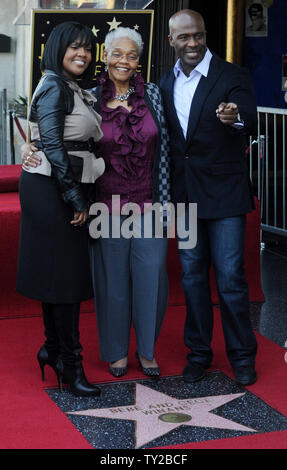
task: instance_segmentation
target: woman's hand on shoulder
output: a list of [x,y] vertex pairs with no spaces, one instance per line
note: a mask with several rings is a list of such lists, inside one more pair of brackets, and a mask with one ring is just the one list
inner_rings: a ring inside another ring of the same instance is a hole
[[70,222],[74,227],[81,226],[85,223],[88,217],[88,212],[86,208],[84,211],[80,212],[74,212],[74,219]]
[[36,167],[40,165],[41,163],[41,158],[33,153],[38,151],[37,147],[31,143],[29,144],[23,144],[21,148],[21,153],[22,167],[29,171],[30,167]]

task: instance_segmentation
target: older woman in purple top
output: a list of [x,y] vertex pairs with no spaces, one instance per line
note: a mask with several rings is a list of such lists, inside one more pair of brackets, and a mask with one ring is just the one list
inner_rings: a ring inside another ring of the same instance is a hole
[[[149,207],[158,202],[164,205],[170,201],[169,190],[168,139],[159,89],[155,84],[146,84],[137,70],[143,47],[142,38],[136,31],[128,28],[119,28],[106,35],[104,56],[106,70],[99,79],[99,85],[91,91],[97,96],[96,110],[102,115],[102,125],[103,137],[98,143],[98,154],[105,159],[105,172],[96,182],[96,202],[104,203],[108,210],[107,220],[110,228],[117,218],[121,224],[128,219],[128,215],[122,215],[123,206],[128,203],[135,203],[139,209],[138,219],[141,230],[139,236],[125,237],[121,231],[118,237],[112,236],[95,238],[91,237],[90,250],[101,359],[108,362],[110,372],[117,377],[123,376],[127,371],[130,334],[132,322],[135,330],[137,345],[137,356],[143,372],[150,376],[158,376],[161,372],[154,356],[154,347],[159,334],[168,303],[168,281],[166,265],[167,237],[155,237],[145,238],[143,231],[145,217],[152,219],[152,212]],[[115,207],[115,195],[119,204]]]
[[[143,228],[143,218],[151,215],[144,210],[154,202],[169,202],[168,164],[162,151],[166,146],[167,137],[159,90],[154,84],[145,84],[141,75],[136,72],[143,46],[140,34],[128,28],[119,28],[107,35],[105,42],[105,51],[104,58],[107,70],[99,80],[99,86],[93,90],[98,99],[98,111],[102,117],[102,130],[104,135],[99,144],[99,154],[104,158],[106,166],[105,172],[97,181],[97,201],[105,203],[109,210],[110,225],[113,217],[119,217],[121,223],[129,216],[117,215],[126,203],[136,203],[140,209],[139,222]],[[110,372],[116,376],[124,375],[127,370],[130,329],[133,321],[137,343],[137,356],[145,374],[155,376],[161,372],[154,357],[154,346],[157,339],[167,306],[168,298],[168,282],[166,266],[167,238],[145,238],[141,232],[141,238],[126,238],[121,234],[120,238],[100,238],[91,243],[91,256],[101,358],[110,363]],[[118,206],[113,205],[112,197],[116,195],[120,197]]]

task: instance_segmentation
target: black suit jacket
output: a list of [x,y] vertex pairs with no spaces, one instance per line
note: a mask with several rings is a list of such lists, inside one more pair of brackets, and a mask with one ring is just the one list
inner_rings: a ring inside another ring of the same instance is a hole
[[[253,210],[254,206],[246,157],[246,149],[249,135],[256,133],[257,123],[257,114],[255,98],[252,83],[248,72],[244,69],[227,62],[214,55],[211,60],[208,76],[201,79],[195,93],[190,112],[187,136],[185,140],[175,109],[173,97],[173,90],[175,79],[173,69],[163,76],[160,83],[170,134],[172,198],[174,203],[181,202],[190,202],[197,203],[198,218],[220,218],[244,214]],[[238,131],[227,125],[223,125],[216,116],[216,109],[221,102],[233,102],[237,104],[241,118],[244,122],[244,131]]]

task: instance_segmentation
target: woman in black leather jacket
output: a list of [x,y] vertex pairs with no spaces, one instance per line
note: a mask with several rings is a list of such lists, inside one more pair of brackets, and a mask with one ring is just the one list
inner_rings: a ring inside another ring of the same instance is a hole
[[[170,182],[169,177],[168,138],[160,92],[155,84],[145,83],[142,77],[136,72],[143,47],[142,37],[135,30],[120,27],[106,35],[104,58],[107,70],[99,77],[98,85],[92,91],[97,100],[93,108],[102,116],[102,129],[104,136],[97,145],[100,154],[106,162],[105,172],[96,183],[96,202],[100,204],[101,210],[105,206],[105,216],[100,223],[103,236],[98,236],[98,223],[97,218],[91,221],[89,228],[91,238],[90,242],[91,262],[97,316],[100,357],[109,364],[109,371],[115,378],[127,374],[131,324],[135,327],[137,346],[137,358],[144,374],[150,376],[160,376],[160,369],[154,356],[155,343],[158,338],[168,303],[168,279],[166,267],[167,237],[155,235],[155,222],[151,208],[153,202],[164,206],[170,202]],[[152,230],[154,235],[146,235],[143,230],[132,236],[121,231],[127,220],[127,213],[123,210],[131,201],[139,210],[135,224],[142,228],[147,224]],[[30,148],[36,151],[38,146],[35,141],[33,146],[22,146],[22,162],[30,168],[41,168],[43,162],[34,156],[26,163]],[[122,224],[120,237],[109,228]],[[94,207],[90,212],[91,216],[98,211]]]
[[95,142],[102,137],[100,116],[94,111],[92,105],[95,99],[91,94],[80,88],[76,81],[77,78],[92,79],[95,63],[95,51],[94,36],[91,29],[79,23],[67,22],[59,25],[53,30],[46,44],[41,64],[41,70],[45,72],[34,93],[29,117],[32,140],[36,142],[43,164],[37,168],[23,168],[20,180],[21,224],[17,284],[17,291],[25,296],[41,301],[46,340],[37,355],[44,381],[44,368],[47,364],[54,369],[58,377],[60,390],[63,382],[69,384],[73,394],[81,396],[98,396],[101,390],[87,381],[82,366],[81,345],[79,339],[79,324],[80,302],[93,297],[88,248],[88,233],[84,225],[88,215],[89,199],[89,188],[104,171],[104,160],[95,157]]

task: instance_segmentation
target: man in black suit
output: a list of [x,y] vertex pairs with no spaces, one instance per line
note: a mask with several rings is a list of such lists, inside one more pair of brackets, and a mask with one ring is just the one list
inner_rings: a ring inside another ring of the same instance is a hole
[[227,355],[234,370],[236,382],[245,386],[256,382],[255,360],[257,345],[250,321],[248,291],[244,268],[244,246],[246,214],[254,209],[245,155],[246,137],[256,131],[257,116],[255,99],[249,74],[244,69],[224,61],[210,52],[206,45],[206,33],[204,21],[200,14],[191,10],[181,10],[170,18],[170,44],[175,50],[178,60],[173,70],[163,76],[160,83],[170,130],[172,184],[173,202],[197,203],[197,246],[192,249],[178,249],[182,267],[182,282],[186,303],[186,319],[184,333],[185,344],[190,350],[187,364],[183,372],[183,379],[188,382],[194,382],[204,377],[204,370],[210,366],[213,356],[211,345],[213,322],[213,313],[209,282],[209,270],[212,262],[217,283]]

